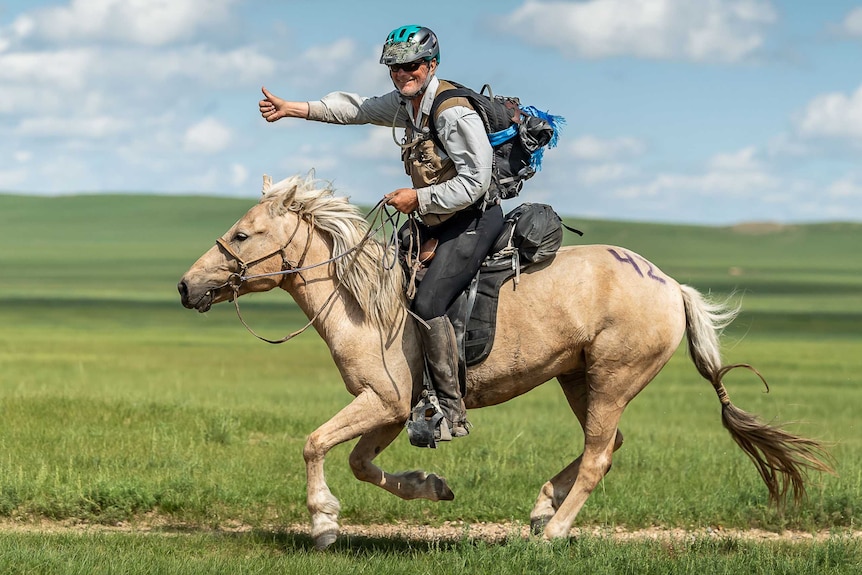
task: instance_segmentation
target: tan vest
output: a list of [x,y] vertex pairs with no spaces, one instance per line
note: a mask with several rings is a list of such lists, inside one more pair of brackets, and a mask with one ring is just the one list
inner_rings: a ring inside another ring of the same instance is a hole
[[[453,162],[449,157],[443,159],[437,152],[433,139],[429,135],[424,138],[418,138],[412,146],[406,147],[402,150],[402,159],[404,163],[406,175],[410,176],[414,188],[425,187],[447,181],[455,177],[457,172]],[[454,106],[461,106],[473,109],[468,99],[461,97],[448,99],[439,106],[438,113]],[[435,225],[444,221],[454,214],[427,214],[421,217],[427,225]],[[454,89],[453,84],[441,79],[435,97],[444,91]],[[409,121],[406,130],[406,142],[414,142],[415,132]],[[428,122],[433,120],[426,116],[421,123],[420,128],[427,128]]]

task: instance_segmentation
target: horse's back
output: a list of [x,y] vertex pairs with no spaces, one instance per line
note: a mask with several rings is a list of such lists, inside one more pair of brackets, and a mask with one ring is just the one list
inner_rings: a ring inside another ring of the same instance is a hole
[[529,268],[522,273],[517,284],[511,279],[501,289],[497,318],[497,334],[494,347],[486,361],[469,370],[474,384],[481,386],[479,380],[495,380],[501,386],[499,398],[485,397],[481,404],[496,403],[517,395],[516,387],[530,388],[558,375],[582,369],[586,357],[591,354],[625,354],[628,361],[637,361],[640,355],[654,354],[657,349],[674,351],[678,345],[685,330],[683,302],[678,283],[645,258],[628,249],[606,245],[565,246],[549,261]]
[[569,323],[573,322],[588,333],[595,333],[608,327],[609,322],[630,330],[638,324],[652,324],[669,314],[682,318],[683,304],[678,283],[645,258],[628,249],[607,245],[585,245],[563,247],[549,263],[529,269],[523,273],[517,286],[513,282],[504,285],[501,302],[506,314],[517,314],[517,307],[538,312],[537,306],[546,310],[539,317],[551,315]]
[[663,315],[676,308],[682,313],[682,300],[678,282],[635,251],[607,244],[563,247],[549,267],[550,271],[558,271],[565,275],[574,274],[574,278],[588,283],[583,289],[595,296],[597,308],[617,315],[617,310],[631,314],[634,308],[643,307],[637,315],[648,320],[653,320],[653,314]]

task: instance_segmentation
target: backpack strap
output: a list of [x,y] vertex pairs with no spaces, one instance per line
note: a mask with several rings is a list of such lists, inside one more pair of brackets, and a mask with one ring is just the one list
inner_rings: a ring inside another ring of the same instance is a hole
[[[440,80],[440,85],[431,106],[428,125],[430,135],[437,147],[445,151],[445,149],[439,137],[436,122],[442,112],[453,107],[460,106],[479,112],[478,110],[472,103],[470,98],[474,91],[454,82],[444,80]],[[487,122],[482,118],[485,124],[487,130]]]

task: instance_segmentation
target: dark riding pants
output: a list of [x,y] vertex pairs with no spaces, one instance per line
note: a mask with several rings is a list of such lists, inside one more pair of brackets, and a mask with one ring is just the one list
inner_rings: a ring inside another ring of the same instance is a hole
[[478,271],[483,261],[503,228],[503,219],[502,208],[498,205],[493,205],[484,210],[471,208],[458,213],[445,222],[433,227],[422,226],[420,233],[421,239],[435,238],[439,241],[435,254],[417,290],[412,307],[414,312],[423,319],[428,320],[444,315],[449,306],[467,287]]

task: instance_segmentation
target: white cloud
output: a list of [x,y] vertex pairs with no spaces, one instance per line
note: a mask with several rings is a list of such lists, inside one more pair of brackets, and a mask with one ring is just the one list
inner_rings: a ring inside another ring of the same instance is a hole
[[297,151],[282,162],[279,167],[283,173],[291,174],[296,173],[306,173],[310,170],[314,170],[319,175],[326,173],[336,173],[337,168],[340,164],[340,153],[328,146],[309,145],[301,145]]
[[350,76],[349,83],[353,90],[361,94],[382,94],[393,89],[393,85],[386,67],[379,63],[380,53],[380,47],[376,45],[367,52],[366,57],[358,60],[354,58],[348,63]]
[[[110,49],[106,47],[65,49],[50,51],[0,53],[0,113],[24,114],[37,110],[62,110],[66,113],[78,113],[83,100],[97,97],[109,108],[128,114],[144,102],[158,102],[153,110],[161,106],[169,90],[176,92],[178,102],[192,90],[199,93],[206,88],[248,84],[250,89],[264,78],[275,75],[278,63],[254,47],[242,47],[222,52],[205,46],[184,46],[173,49]],[[192,88],[175,85],[168,89],[167,82],[194,81]]]
[[22,15],[13,22],[11,29],[15,36],[20,37],[26,37],[32,34],[36,27],[36,23],[34,19],[27,15]]
[[171,185],[174,190],[181,190],[185,192],[232,196],[237,194],[254,196],[256,185],[242,187],[248,183],[248,170],[244,165],[237,163],[227,165],[202,162],[197,162],[188,166],[182,174],[175,175]]
[[16,130],[16,135],[41,138],[79,138],[95,140],[106,138],[127,131],[131,128],[131,122],[105,115],[101,116],[61,117],[43,117],[27,118],[21,121]]
[[840,27],[842,32],[848,35],[858,37],[862,37],[862,6],[849,12],[842,22]]
[[214,118],[208,117],[188,128],[185,133],[184,138],[184,148],[188,151],[208,154],[222,151],[230,145],[232,137],[231,131],[223,124]]
[[339,71],[344,64],[356,58],[357,47],[355,42],[351,39],[343,38],[330,43],[313,46],[298,57],[299,61],[323,74],[329,74]]
[[738,172],[743,171],[752,171],[761,169],[760,163],[755,159],[756,151],[755,147],[748,147],[733,153],[717,154],[710,159],[709,164],[710,169],[716,171]]
[[87,86],[87,79],[91,74],[97,63],[97,54],[92,49],[64,49],[53,51],[31,52],[9,52],[0,54],[0,85],[11,84],[49,86],[55,89],[70,90],[77,90]]
[[239,187],[243,185],[248,179],[249,173],[247,168],[241,164],[235,163],[230,166],[231,176],[230,181],[234,187]]
[[221,191],[221,187],[224,181],[224,175],[218,167],[210,166],[200,166],[196,172],[190,172],[178,179],[178,188],[195,193],[213,193]]
[[193,38],[196,33],[215,24],[229,22],[230,9],[236,0],[72,0],[68,6],[43,8],[22,16],[13,23],[13,27],[19,37],[33,36],[58,42],[83,41],[90,43],[104,40],[150,46],[160,46]]
[[862,179],[849,175],[841,179],[837,180],[830,185],[827,190],[828,194],[831,198],[840,199],[858,198],[862,199]]
[[603,163],[596,165],[590,165],[577,169],[576,176],[578,182],[584,185],[595,185],[613,182],[632,177],[638,172],[633,166],[620,163]]
[[797,158],[802,158],[812,154],[812,150],[810,146],[804,142],[795,134],[781,133],[770,139],[766,146],[766,152],[770,157],[779,158],[784,157]]
[[615,182],[635,176],[638,172],[636,167],[620,161],[640,156],[644,153],[646,147],[643,142],[635,138],[625,137],[604,139],[589,135],[578,138],[564,148],[566,154],[581,163],[576,168],[574,173],[577,181],[581,184],[587,186],[593,186]]
[[807,136],[857,140],[862,142],[862,85],[854,93],[849,96],[843,93],[832,93],[820,95],[810,102],[797,123],[798,129],[802,135]]
[[221,85],[225,83],[256,82],[275,73],[278,64],[270,57],[263,54],[255,47],[242,47],[227,51],[221,51],[202,45],[198,45],[167,50],[149,51],[129,51],[118,53],[112,58],[105,59],[114,75],[132,77],[132,70],[138,77],[143,76],[153,81],[165,81],[178,78],[189,78],[215,85]]
[[759,193],[777,188],[778,183],[777,179],[768,174],[760,172],[751,172],[739,174],[719,171],[711,171],[697,175],[675,174],[659,174],[647,183],[624,186],[618,189],[614,195],[620,198],[634,199],[639,198],[655,198],[670,194],[684,193],[690,196],[698,195],[709,196],[731,196],[743,197]]
[[586,58],[601,58],[621,56],[633,56],[641,58],[730,63],[741,61],[752,56],[764,43],[766,26],[776,21],[777,14],[768,0],[589,0],[585,2],[572,2],[527,0],[520,8],[501,20],[501,26],[505,31],[533,44],[551,47],[567,55]]
[[292,89],[298,87],[312,87],[316,90],[342,90],[349,86],[350,91],[365,95],[379,94],[392,90],[392,85],[386,68],[379,63],[380,48],[375,46],[368,50],[361,50],[353,39],[340,39],[325,45],[311,47],[295,58],[291,58],[284,62],[284,67],[289,75]]
[[26,169],[19,167],[9,170],[4,170],[0,169],[0,190],[7,191],[12,191],[17,186],[23,183],[27,180],[29,175]]
[[612,139],[601,139],[590,135],[579,137],[567,147],[568,153],[577,160],[588,161],[606,161],[626,157],[633,157],[641,155],[646,150],[643,142],[637,139],[629,137],[624,137]]
[[[352,157],[369,159],[398,160],[400,151],[397,145],[393,139],[392,128],[382,128],[376,126],[367,130],[367,138],[347,149],[348,155]],[[403,129],[396,129],[396,135],[400,138],[403,134]]]
[[755,153],[754,148],[746,148],[734,153],[716,155],[708,161],[706,172],[699,174],[676,174],[672,173],[658,174],[649,182],[619,187],[616,192],[617,197],[630,199],[641,198],[654,198],[672,194],[683,193],[689,195],[745,197],[754,194],[761,194],[778,188],[780,181],[753,160]]

